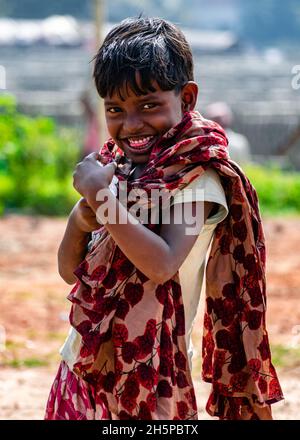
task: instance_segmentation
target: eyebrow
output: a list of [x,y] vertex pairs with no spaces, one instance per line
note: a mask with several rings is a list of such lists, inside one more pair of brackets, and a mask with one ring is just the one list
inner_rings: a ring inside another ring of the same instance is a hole
[[[149,93],[151,94],[136,96],[138,97],[140,102],[145,102],[151,99],[152,100],[159,100],[159,97],[155,96],[154,93]],[[107,101],[106,100],[105,105],[109,105],[113,106],[114,105],[118,105],[118,102],[114,101]],[[123,100],[122,102],[124,102]]]

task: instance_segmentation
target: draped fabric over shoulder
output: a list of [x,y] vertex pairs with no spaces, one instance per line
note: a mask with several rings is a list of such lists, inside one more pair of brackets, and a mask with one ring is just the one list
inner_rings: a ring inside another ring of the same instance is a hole
[[[256,406],[266,406],[283,398],[277,375],[272,364],[265,318],[266,306],[265,257],[265,242],[256,191],[240,167],[229,158],[226,135],[220,125],[205,119],[197,112],[186,112],[181,122],[160,138],[153,148],[148,164],[139,178],[127,183],[127,190],[145,190],[149,197],[139,199],[141,210],[148,210],[158,202],[151,197],[151,189],[161,189],[170,197],[183,188],[208,168],[212,168],[219,174],[226,196],[229,214],[216,228],[206,268],[206,303],[202,349],[202,379],[213,384],[206,408],[209,414],[224,419],[237,419],[242,409],[246,408],[254,420]],[[185,335],[184,311],[178,272],[164,284],[157,285],[135,267],[118,247],[103,225],[97,232],[95,240],[84,261],[74,270],[78,280],[67,298],[72,302],[70,323],[83,337],[74,368],[75,373],[94,386],[115,419],[153,419],[180,420],[197,419],[197,408],[193,384],[188,362]],[[117,153],[124,154],[110,139],[99,152],[111,162]],[[120,167],[116,171],[120,186],[126,179],[126,173]],[[159,234],[160,225],[148,222],[144,226]]]

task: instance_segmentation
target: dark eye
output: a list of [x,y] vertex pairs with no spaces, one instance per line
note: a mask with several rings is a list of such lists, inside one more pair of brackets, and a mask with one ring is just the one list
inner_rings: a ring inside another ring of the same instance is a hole
[[114,113],[112,114],[120,112],[122,110],[118,107],[108,107],[106,111],[110,113]]
[[157,105],[153,103],[147,103],[143,105],[143,108],[146,109],[150,109],[155,107]]

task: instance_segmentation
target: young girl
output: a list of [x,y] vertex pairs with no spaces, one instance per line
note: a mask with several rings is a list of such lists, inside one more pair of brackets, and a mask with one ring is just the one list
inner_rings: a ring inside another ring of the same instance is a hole
[[191,51],[181,31],[172,24],[161,19],[126,19],[109,32],[95,59],[94,77],[98,92],[104,99],[107,127],[111,137],[99,153],[92,153],[78,164],[74,173],[74,187],[82,197],[72,210],[58,255],[60,276],[69,284],[75,284],[68,297],[72,304],[70,315],[71,331],[61,351],[62,361],[51,390],[45,419],[138,419],[197,420],[197,407],[191,373],[191,349],[190,336],[198,305],[203,276],[206,270],[206,307],[204,319],[202,378],[213,385],[206,407],[208,414],[224,419],[272,419],[269,405],[283,398],[275,370],[272,364],[266,327],[265,245],[256,192],[240,167],[229,157],[226,135],[219,125],[204,118],[195,110],[198,89],[193,77],[193,63]]

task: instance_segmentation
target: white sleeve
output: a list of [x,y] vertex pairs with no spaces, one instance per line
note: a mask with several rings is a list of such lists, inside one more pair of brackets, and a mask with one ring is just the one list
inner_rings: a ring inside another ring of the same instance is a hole
[[228,208],[226,200],[226,196],[218,173],[212,169],[207,169],[203,174],[194,180],[182,190],[177,192],[171,201],[171,205],[190,202],[201,201],[209,201],[217,203],[219,206],[217,213],[207,219],[205,224],[215,224],[221,222],[228,215]]

